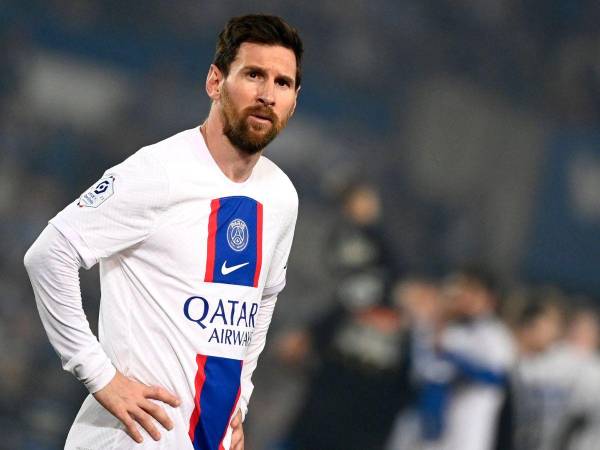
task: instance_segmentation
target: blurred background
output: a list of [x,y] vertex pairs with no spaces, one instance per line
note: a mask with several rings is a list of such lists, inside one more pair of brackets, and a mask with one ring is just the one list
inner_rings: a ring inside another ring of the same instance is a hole
[[[322,0],[318,2],[260,1],[5,0],[0,2],[0,291],[0,449],[59,450],[86,391],[65,371],[46,339],[21,260],[49,219],[100,177],[103,172],[143,146],[200,124],[210,108],[203,85],[218,33],[229,17],[257,11],[281,15],[299,29],[305,44],[304,76],[296,116],[266,153],[288,173],[300,193],[300,212],[286,289],[280,297],[268,343],[255,377],[256,386],[245,426],[247,450],[456,449],[600,449],[600,364],[597,357],[600,235],[600,3],[593,0]],[[81,273],[84,305],[94,328],[97,317],[99,292],[96,269]]]

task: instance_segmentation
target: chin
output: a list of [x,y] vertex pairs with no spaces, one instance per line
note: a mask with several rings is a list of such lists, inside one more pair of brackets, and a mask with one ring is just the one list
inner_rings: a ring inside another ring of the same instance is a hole
[[271,128],[255,129],[251,129],[253,128],[249,129],[247,135],[250,141],[255,142],[257,143],[262,141],[270,134],[272,129]]
[[268,124],[256,124],[248,123],[248,130],[254,133],[261,134],[265,134],[271,131],[271,130],[274,126],[272,123]]

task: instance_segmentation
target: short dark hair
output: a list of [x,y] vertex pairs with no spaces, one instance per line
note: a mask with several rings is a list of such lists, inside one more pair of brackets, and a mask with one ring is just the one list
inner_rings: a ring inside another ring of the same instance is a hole
[[258,14],[253,14],[231,18],[219,35],[213,62],[224,74],[228,75],[231,64],[235,58],[241,44],[247,42],[271,45],[280,45],[293,51],[296,58],[295,88],[299,89],[301,81],[301,63],[303,52],[303,44],[296,29],[291,26],[278,16]]
[[494,296],[499,295],[499,284],[497,279],[492,272],[488,268],[481,264],[471,263],[462,266],[457,270],[455,274],[463,277],[470,282],[477,284],[480,287],[486,290],[490,294]]

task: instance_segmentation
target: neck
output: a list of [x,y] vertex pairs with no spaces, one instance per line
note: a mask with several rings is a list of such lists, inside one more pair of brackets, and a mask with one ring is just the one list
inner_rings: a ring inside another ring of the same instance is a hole
[[518,346],[520,355],[527,358],[533,358],[544,354],[551,347],[545,348],[540,348],[530,345],[527,343],[519,343]]
[[200,130],[206,143],[208,150],[216,163],[225,176],[231,180],[240,183],[246,181],[250,176],[254,167],[261,156],[261,152],[251,155],[244,152],[233,146],[227,137],[223,133],[223,123],[219,113],[212,107],[208,117],[204,123],[200,126]]

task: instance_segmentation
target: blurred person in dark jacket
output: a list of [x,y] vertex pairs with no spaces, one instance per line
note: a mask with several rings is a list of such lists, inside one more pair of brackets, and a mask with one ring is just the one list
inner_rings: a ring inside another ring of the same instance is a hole
[[391,280],[398,273],[398,266],[379,227],[381,207],[378,194],[372,186],[362,183],[348,187],[343,194],[341,217],[332,230],[324,250],[330,273],[335,280],[335,306],[306,331],[290,335],[282,341],[280,347],[283,358],[292,361],[307,358],[316,360],[306,399],[289,433],[286,448],[302,450],[379,450],[388,434],[394,415],[402,401],[403,378],[405,373],[404,331],[401,316],[389,303],[389,288]]
[[353,302],[352,306],[361,307],[376,303],[388,295],[390,283],[399,272],[398,261],[392,252],[390,243],[386,241],[381,225],[381,202],[379,194],[373,186],[365,182],[348,185],[341,193],[341,214],[329,233],[324,255],[330,274],[335,281],[337,298],[343,303]]

